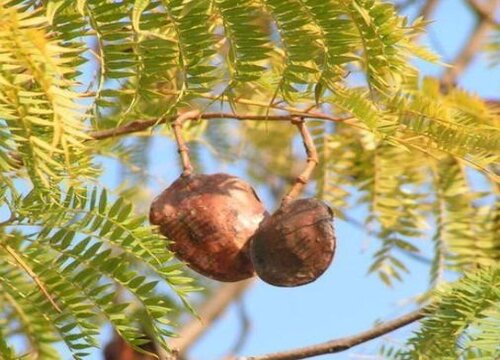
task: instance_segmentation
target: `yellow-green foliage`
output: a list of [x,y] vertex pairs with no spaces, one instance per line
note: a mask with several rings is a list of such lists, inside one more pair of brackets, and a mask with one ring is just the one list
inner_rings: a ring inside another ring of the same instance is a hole
[[88,160],[85,155],[85,146],[83,142],[87,137],[82,108],[77,101],[79,94],[74,91],[75,83],[74,79],[75,66],[80,49],[64,45],[60,39],[49,36],[47,29],[48,23],[46,18],[30,11],[20,11],[20,8],[6,6],[7,2],[3,1],[0,10],[0,118],[4,121],[7,128],[1,130],[10,132],[11,138],[5,140],[4,148],[16,150],[23,158],[28,174],[36,185],[49,187],[50,180],[56,181],[65,176],[73,180],[87,173]]
[[496,266],[486,267],[479,271],[467,275],[456,283],[450,284],[437,291],[437,300],[429,310],[431,315],[422,322],[422,326],[409,341],[409,350],[400,354],[395,358],[408,359],[466,359],[496,359],[500,354],[500,350],[498,342],[498,329],[500,325],[500,267]]

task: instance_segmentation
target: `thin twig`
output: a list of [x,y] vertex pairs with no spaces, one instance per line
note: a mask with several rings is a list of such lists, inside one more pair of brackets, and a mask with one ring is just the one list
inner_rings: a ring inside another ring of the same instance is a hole
[[311,176],[314,169],[319,161],[317,151],[311,136],[306,126],[303,118],[295,117],[292,119],[292,123],[297,126],[303,140],[303,144],[305,148],[307,155],[307,163],[306,167],[300,175],[296,179],[291,189],[286,196],[282,199],[282,205],[286,204],[297,197],[302,191],[305,186],[308,182]]
[[332,340],[327,342],[315,345],[282,352],[273,353],[265,355],[239,358],[242,360],[297,360],[320,355],[336,353],[341,352],[384,335],[421,319],[426,316],[426,309],[421,309],[402,316],[393,320],[382,323],[369,330],[365,331],[353,336]]
[[[341,122],[353,118],[345,118],[335,117],[324,113],[310,112],[312,113],[301,112],[289,115],[242,115],[230,113],[218,112],[211,113],[204,113],[198,116],[201,119],[207,120],[214,119],[231,119],[243,121],[247,120],[280,121],[291,121],[294,117],[299,116],[311,119],[320,119],[335,122]],[[90,138],[94,140],[101,140],[105,139],[143,131],[155,125],[172,122],[178,117],[176,116],[169,116],[162,119],[138,120],[111,129],[96,131],[89,133]]]
[[193,168],[189,156],[189,150],[182,136],[182,126],[185,121],[199,118],[200,114],[200,110],[192,110],[179,115],[173,123],[172,126],[178,147],[178,151],[181,157],[183,168],[182,176],[186,177],[192,174]]
[[224,357],[225,360],[230,360],[235,359],[235,355],[238,354],[246,342],[250,331],[251,325],[250,319],[245,307],[244,300],[240,298],[237,302],[239,317],[241,326],[240,332],[236,341],[229,352],[227,356]]
[[254,279],[250,279],[241,282],[226,284],[215,290],[215,294],[208,299],[202,306],[199,312],[199,319],[194,319],[181,328],[179,332],[179,336],[171,341],[169,345],[179,357],[182,357],[192,344],[193,344],[209,329],[212,324],[226,309],[234,300],[240,298],[246,289],[253,283]]
[[[458,77],[463,73],[480,49],[486,36],[493,26],[491,22],[487,21],[484,17],[481,16],[472,34],[458,55],[443,75],[441,82],[443,91],[446,92],[456,83]],[[498,0],[491,0],[486,4],[484,6],[484,11],[493,12],[497,5]]]
[[38,277],[34,271],[30,267],[15,250],[8,245],[4,244],[0,244],[11,256],[24,270],[29,275],[39,288],[44,295],[56,310],[61,314],[62,311]]
[[[418,17],[421,17],[429,23],[431,23],[428,21],[435,9],[438,4],[438,0],[427,0],[421,8],[419,12]],[[413,37],[413,42],[417,42],[420,37],[424,35],[424,32],[420,32]],[[430,31],[428,33],[430,36]],[[432,38],[429,39],[432,40]]]
[[12,212],[8,219],[7,220],[0,222],[0,227],[8,226],[9,225],[13,222],[17,220],[17,218]]
[[[324,113],[312,112],[307,113],[297,110],[296,112],[286,115],[243,115],[219,112],[200,114],[199,119],[209,120],[226,119],[232,119],[240,121],[252,120],[279,121],[291,121],[295,118],[300,117],[304,119],[317,119],[334,122],[345,122],[350,126],[364,130],[368,130],[367,128],[355,122],[350,122],[355,118],[351,117],[336,117]],[[101,140],[137,132],[143,131],[155,125],[164,123],[173,122],[177,117],[171,116],[160,119],[142,120],[137,120],[115,128],[111,129],[89,132],[89,140]],[[403,138],[398,138],[390,136],[390,138],[422,152],[430,156],[433,156],[428,150],[411,143],[406,142]],[[495,181],[499,181],[487,169],[466,159],[457,158],[461,161],[464,161],[470,165],[484,172],[489,177]]]

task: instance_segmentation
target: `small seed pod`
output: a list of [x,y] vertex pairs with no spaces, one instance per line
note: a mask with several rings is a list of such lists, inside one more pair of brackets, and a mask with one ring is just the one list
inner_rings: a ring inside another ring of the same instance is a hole
[[242,280],[254,276],[254,269],[249,256],[249,240],[267,214],[262,203],[251,186],[239,178],[226,174],[219,173],[211,175],[194,175],[182,176],[156,198],[152,204],[150,212],[150,222],[155,225],[159,225],[159,231],[171,241],[168,246],[174,253],[190,267],[201,274],[216,280],[229,282]]
[[323,274],[332,261],[334,255],[336,242],[333,225],[333,212],[325,203],[312,198],[291,201],[283,205],[271,216],[265,219],[251,240],[251,258],[257,275],[266,282],[275,286],[290,287],[304,285],[313,281]]

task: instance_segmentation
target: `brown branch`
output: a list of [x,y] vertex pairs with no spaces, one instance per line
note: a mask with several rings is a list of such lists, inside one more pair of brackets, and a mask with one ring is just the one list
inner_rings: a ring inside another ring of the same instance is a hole
[[481,3],[476,0],[466,0],[466,1],[469,6],[479,17],[484,19],[494,25],[498,24],[495,19],[492,11],[489,10],[488,7]]
[[290,201],[296,198],[302,191],[308,182],[314,169],[319,161],[317,151],[311,136],[306,126],[303,118],[294,117],[291,122],[298,127],[300,133],[303,140],[303,144],[305,148],[307,155],[307,163],[306,167],[300,175],[296,179],[291,189],[286,196],[282,199],[282,205],[286,204]]
[[178,147],[178,151],[181,158],[182,163],[183,167],[183,171],[181,176],[185,177],[191,175],[193,170],[189,156],[189,150],[182,136],[182,126],[185,121],[194,119],[199,118],[200,114],[200,110],[192,110],[179,115],[173,123],[172,126]]
[[421,309],[402,316],[393,320],[382,323],[369,330],[365,331],[353,336],[332,340],[327,342],[307,347],[299,348],[287,351],[258,356],[245,357],[240,360],[296,360],[316,356],[341,352],[349,349],[355,346],[369,341],[419,320],[426,316],[426,309]]
[[[336,117],[323,113],[312,112],[310,113],[303,112],[292,115],[242,115],[230,113],[218,112],[213,113],[204,113],[198,116],[201,119],[207,120],[214,119],[232,119],[242,121],[248,120],[267,121],[292,121],[294,117],[299,116],[303,118],[318,119],[335,122],[342,122],[351,118],[342,118]],[[105,139],[143,131],[155,125],[167,123],[175,121],[178,116],[169,116],[162,119],[141,120],[137,120],[115,128],[104,130],[96,131],[89,133],[91,140],[101,140]]]
[[429,18],[434,11],[436,7],[438,4],[438,0],[427,0],[422,7],[420,11],[419,16],[424,18],[426,20]]
[[[455,84],[458,77],[463,73],[480,49],[483,43],[484,38],[493,26],[491,22],[487,21],[485,17],[481,17],[469,39],[451,65],[442,76],[441,82],[443,91],[446,92]],[[495,10],[498,0],[491,0],[486,4],[484,6],[484,11],[491,12]]]
[[19,219],[12,213],[11,214],[7,220],[0,222],[0,227],[8,226],[15,221]]
[[193,343],[194,344],[209,328],[212,324],[226,309],[234,300],[239,298],[249,286],[253,283],[254,279],[250,279],[235,283],[225,284],[216,290],[216,293],[205,302],[199,311],[199,319],[195,319],[183,326],[179,332],[179,336],[171,341],[169,345],[178,356],[182,357]]
[[227,356],[224,357],[225,360],[231,360],[235,359],[235,355],[238,354],[247,341],[251,326],[251,322],[244,303],[242,299],[239,299],[236,304],[238,307],[240,326],[240,332],[236,341],[229,352]]

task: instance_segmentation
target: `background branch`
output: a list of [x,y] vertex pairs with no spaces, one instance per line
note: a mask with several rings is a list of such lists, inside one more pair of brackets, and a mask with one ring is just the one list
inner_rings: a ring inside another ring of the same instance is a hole
[[[445,72],[442,77],[442,87],[445,92],[455,85],[458,77],[463,73],[480,49],[487,34],[493,28],[493,24],[484,17],[481,16],[474,30],[466,43],[449,68]],[[498,0],[489,0],[483,7],[485,12],[492,13],[497,6]]]
[[422,7],[420,11],[419,16],[423,17],[424,19],[428,20],[428,19],[434,11],[436,7],[438,4],[438,0],[427,0]]
[[483,18],[488,21],[495,25],[497,23],[494,17],[494,12],[489,10],[487,4],[486,6],[476,0],[466,0],[466,1],[469,6],[479,17]]
[[241,359],[243,360],[296,360],[321,355],[342,352],[362,343],[366,342],[386,334],[407,325],[426,317],[426,309],[421,309],[402,316],[393,320],[382,323],[369,330],[365,331],[353,336],[332,340],[327,342],[315,345],[282,352],[273,353],[265,355],[247,357]]
[[224,359],[227,360],[231,360],[235,358],[234,354],[238,354],[245,344],[247,340],[248,336],[250,332],[251,324],[250,318],[245,307],[244,301],[240,298],[236,303],[238,310],[238,315],[240,323],[240,332],[234,344],[228,354]]
[[7,220],[0,222],[0,227],[8,226],[9,225],[18,219],[17,218],[12,212],[8,219]]
[[184,356],[188,348],[193,344],[209,329],[212,324],[225,310],[234,300],[239,298],[250,285],[254,282],[254,278],[239,282],[225,284],[216,289],[214,295],[209,298],[201,307],[199,311],[199,319],[194,319],[186,324],[180,329],[178,338],[173,339],[170,343],[171,347],[179,357]]

